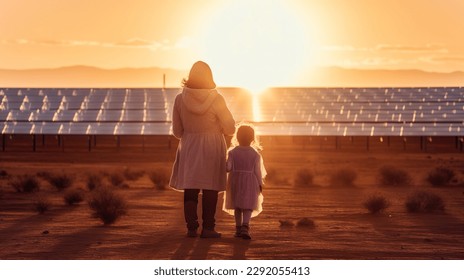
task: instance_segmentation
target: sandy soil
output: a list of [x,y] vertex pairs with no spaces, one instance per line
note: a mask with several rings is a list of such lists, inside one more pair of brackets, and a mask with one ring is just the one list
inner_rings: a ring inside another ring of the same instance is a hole
[[[218,204],[217,229],[224,235],[219,239],[186,238],[182,210],[182,194],[169,189],[161,190],[154,188],[147,175],[135,181],[126,181],[130,188],[116,189],[128,200],[129,213],[111,226],[103,226],[100,220],[93,218],[86,201],[74,206],[67,206],[63,201],[63,195],[44,181],[38,194],[17,193],[9,184],[9,178],[0,178],[0,259],[464,259],[464,153],[432,153],[396,151],[392,152],[366,151],[305,150],[283,147],[263,151],[266,166],[279,174],[285,183],[268,183],[264,190],[264,212],[251,221],[252,241],[234,238],[234,218],[221,211],[222,195]],[[0,168],[12,175],[43,171],[72,173],[76,175],[75,187],[85,188],[85,175],[90,171],[105,171],[110,172],[128,167],[147,171],[171,167],[174,150],[161,149],[148,152],[54,152],[1,152]],[[430,191],[441,196],[447,205],[444,213],[408,213],[404,206],[407,195],[418,189]],[[413,186],[389,187],[379,185],[378,170],[383,165],[394,165],[409,172],[414,180]],[[430,187],[424,180],[427,173],[436,166],[445,166],[454,169],[458,178],[450,187]],[[334,170],[348,167],[355,169],[358,175],[355,186],[330,186],[329,179]],[[368,196],[375,193],[382,194],[390,201],[391,206],[382,214],[370,214],[362,204]],[[294,187],[292,183],[295,171],[303,167],[311,169],[315,175],[315,187]],[[33,202],[39,194],[50,199],[53,205],[48,212],[39,215],[33,208]],[[314,220],[315,227],[300,227],[295,224],[301,217]],[[280,220],[291,221],[295,226],[281,227]]]

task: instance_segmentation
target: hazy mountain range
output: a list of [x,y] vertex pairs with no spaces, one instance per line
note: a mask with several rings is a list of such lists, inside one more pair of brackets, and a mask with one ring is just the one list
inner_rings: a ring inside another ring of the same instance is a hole
[[[165,86],[170,87],[176,87],[180,86],[182,79],[187,76],[188,70],[181,70],[157,68],[133,68],[107,69],[85,66],[72,66],[52,69],[4,70],[0,69],[0,87],[163,87],[163,75],[165,75]],[[349,69],[334,67],[317,68],[305,74],[301,81],[301,86],[353,87],[408,86],[464,86],[464,72],[439,73],[435,72],[427,72],[419,70],[371,70]]]
[[52,69],[5,70],[0,70],[0,87],[102,87],[163,87],[163,74],[166,78],[166,85],[172,87],[180,85],[183,77],[188,76],[188,71],[183,71],[171,69],[153,68],[132,68],[110,69],[105,69],[87,66],[72,66]]

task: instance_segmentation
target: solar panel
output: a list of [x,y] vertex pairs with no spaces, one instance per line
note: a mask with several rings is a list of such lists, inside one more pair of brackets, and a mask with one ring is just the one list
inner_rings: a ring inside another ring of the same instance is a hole
[[[454,87],[452,88],[281,88],[271,89],[259,97],[252,97],[243,90],[232,88],[220,89],[237,121],[244,120],[255,121],[258,130],[264,135],[379,136],[439,135],[448,136],[462,136],[464,132],[464,88]],[[37,89],[3,88],[0,92],[0,127],[3,134],[72,134],[139,135],[170,135],[173,102],[180,89],[84,89]]]

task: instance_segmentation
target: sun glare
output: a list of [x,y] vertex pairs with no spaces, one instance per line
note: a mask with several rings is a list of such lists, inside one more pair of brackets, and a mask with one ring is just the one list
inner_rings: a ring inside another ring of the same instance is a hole
[[245,88],[254,94],[260,94],[266,87],[279,86],[288,86],[295,82],[295,76],[304,67],[305,53],[305,38],[302,26],[299,22],[296,14],[286,5],[285,1],[248,1],[240,0],[230,2],[219,12],[215,14],[214,18],[210,21],[203,41],[202,52],[203,57],[211,64],[215,72],[215,78],[220,85],[229,86],[237,86]]
[[253,121],[256,122],[261,122],[262,120],[262,115],[260,103],[258,94],[254,94],[252,98],[252,105]]

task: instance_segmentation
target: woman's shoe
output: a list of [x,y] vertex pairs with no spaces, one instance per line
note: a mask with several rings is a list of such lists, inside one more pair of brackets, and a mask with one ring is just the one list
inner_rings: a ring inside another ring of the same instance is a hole
[[247,240],[251,239],[251,236],[249,234],[249,225],[247,224],[243,224],[241,227],[241,233],[240,233],[242,238]]
[[200,238],[219,238],[221,237],[221,233],[217,232],[214,230],[203,229],[201,233]]
[[236,231],[234,235],[234,237],[242,237],[241,234],[241,226],[236,226]]
[[191,230],[189,229],[187,233],[187,237],[194,238],[198,236],[196,228],[195,230]]

